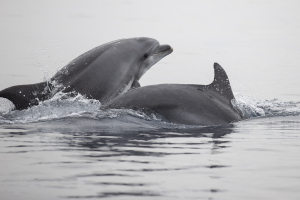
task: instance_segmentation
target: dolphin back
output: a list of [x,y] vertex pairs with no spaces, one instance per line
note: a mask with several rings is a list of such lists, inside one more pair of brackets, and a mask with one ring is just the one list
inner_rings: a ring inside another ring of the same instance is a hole
[[241,120],[242,116],[232,103],[234,96],[226,73],[222,67],[219,64],[215,63],[214,68],[215,75],[212,83],[208,85],[173,84],[164,84],[141,87],[130,91],[117,97],[103,107],[106,108],[128,108],[136,110],[149,111],[147,110],[153,111],[158,114],[171,123],[194,125],[216,125],[225,124]]

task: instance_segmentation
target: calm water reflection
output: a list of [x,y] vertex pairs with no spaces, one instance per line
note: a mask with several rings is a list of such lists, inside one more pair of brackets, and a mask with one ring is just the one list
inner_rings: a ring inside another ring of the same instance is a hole
[[[263,197],[274,199],[297,199],[300,194],[298,190],[300,183],[299,145],[300,139],[298,134],[300,127],[299,117],[277,117],[252,120],[220,127],[215,127],[174,130],[133,131],[127,130],[117,133],[113,131],[98,132],[75,129],[68,124],[68,119],[62,120],[59,126],[46,127],[52,122],[44,122],[20,125],[3,125],[1,131],[0,150],[1,174],[0,178],[1,190],[1,196],[7,199],[49,199],[70,198],[93,199],[109,197],[111,199],[151,199],[155,198],[166,199],[255,199]],[[100,127],[89,127],[96,129]]]

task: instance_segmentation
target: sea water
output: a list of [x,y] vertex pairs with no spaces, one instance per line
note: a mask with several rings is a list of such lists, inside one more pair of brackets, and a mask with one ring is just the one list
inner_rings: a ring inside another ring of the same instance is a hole
[[300,52],[300,45],[298,37],[300,30],[299,1],[206,1],[154,1],[149,2],[132,0],[122,1],[82,1],[70,0],[42,2],[37,0],[17,1],[0,1],[1,44],[0,53],[0,90],[13,85],[35,83],[48,79],[58,70],[78,55],[94,47],[116,39],[143,36],[154,38],[173,47],[174,52],[152,67],[140,81],[143,86],[164,83],[178,83],[209,84],[213,78],[213,62],[219,62],[227,72],[236,100],[236,105],[242,110],[246,120],[226,125],[209,127],[180,125],[165,122],[158,116],[130,110],[115,110],[101,111],[101,103],[84,97],[60,93],[32,108],[0,114],[0,200],[27,199],[213,199],[300,199],[300,193],[300,105],[298,56]]
[[236,100],[245,104],[241,108],[245,112],[264,116],[256,116],[240,122],[221,126],[209,127],[178,125],[167,123],[154,116],[148,116],[142,113],[131,110],[118,110],[102,111],[98,109],[99,104],[83,98],[74,97],[67,99],[46,101],[37,106],[21,111],[14,111],[7,114],[2,114],[0,118],[1,130],[0,150],[1,156],[0,186],[1,199],[68,199],[72,198],[89,199],[105,198],[116,199],[273,199],[298,199],[299,195],[298,189],[300,185],[299,156],[300,103],[271,101],[259,102]]

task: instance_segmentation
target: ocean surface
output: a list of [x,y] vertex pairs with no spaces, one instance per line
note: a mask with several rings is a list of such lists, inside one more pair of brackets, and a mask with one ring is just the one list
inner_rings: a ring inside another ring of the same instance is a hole
[[227,72],[238,105],[247,119],[236,123],[212,127],[180,125],[165,122],[158,116],[130,110],[112,110],[102,111],[100,102],[82,97],[59,93],[52,98],[26,110],[0,113],[0,200],[69,199],[179,199],[233,200],[248,199],[300,200],[300,78],[299,58],[300,52],[300,26],[299,1],[264,0],[260,1],[220,1],[197,0],[177,1],[97,0],[9,1],[0,0],[0,90],[14,85],[36,83],[49,79],[54,73],[76,57],[94,47],[118,39],[144,36],[157,39],[160,43],[172,45],[174,51],[151,68],[141,79],[141,86],[165,83],[209,84],[213,79],[213,63],[218,62]]

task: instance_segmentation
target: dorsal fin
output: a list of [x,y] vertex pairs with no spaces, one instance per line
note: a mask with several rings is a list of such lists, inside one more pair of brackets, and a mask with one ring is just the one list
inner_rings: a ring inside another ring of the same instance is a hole
[[220,93],[224,96],[230,100],[234,99],[234,95],[233,95],[229,80],[227,75],[225,71],[218,63],[214,63],[214,80],[209,86],[208,84],[208,88],[216,91]]

